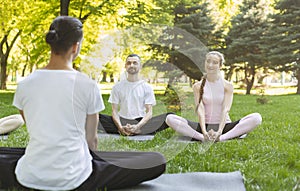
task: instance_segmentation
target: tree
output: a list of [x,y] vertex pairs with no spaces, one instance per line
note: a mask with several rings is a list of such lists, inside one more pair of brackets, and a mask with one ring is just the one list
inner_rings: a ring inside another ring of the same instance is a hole
[[[33,66],[37,66],[44,61],[43,56],[47,49],[45,49],[44,35],[46,27],[50,26],[46,23],[52,19],[57,11],[55,9],[55,2],[51,3],[43,1],[16,0],[17,1],[6,1],[0,4],[1,12],[0,11],[1,20],[1,28],[0,32],[1,44],[0,48],[1,64],[1,85],[0,89],[6,89],[6,84],[9,68],[13,74],[20,67],[26,68],[28,65],[29,70],[31,70]],[[29,60],[37,56],[40,59],[34,60]],[[35,55],[31,53],[35,51]],[[52,16],[49,12],[54,14]],[[18,64],[23,63],[25,64]]]
[[300,0],[281,0],[275,5],[276,13],[271,15],[272,20],[272,24],[269,31],[269,37],[265,39],[269,42],[267,47],[268,59],[271,63],[270,68],[279,71],[293,71],[295,76],[298,80],[297,89],[297,94],[300,94],[300,31]]
[[15,43],[21,32],[20,30],[16,32],[16,34],[11,35],[13,36],[11,40],[9,40],[9,36],[11,31],[9,31],[5,34],[0,43],[0,51],[1,69],[1,85],[0,89],[6,89],[7,71],[7,63],[8,57],[10,53],[12,48]]
[[17,0],[15,1],[6,1],[1,3],[0,8],[1,12],[0,13],[1,22],[0,35],[0,62],[1,66],[0,79],[0,89],[6,89],[7,71],[8,60],[11,53],[13,47],[16,42],[22,31],[20,26],[22,26],[22,8],[24,8],[24,4],[23,1]]
[[[200,80],[204,71],[204,67],[203,69],[205,54],[208,49],[216,49],[220,43],[219,44],[220,35],[219,31],[216,31],[216,24],[213,20],[211,15],[211,11],[208,7],[210,6],[206,1],[202,1],[202,2],[198,4],[186,5],[179,4],[175,9],[175,21],[174,25],[179,28],[184,29],[196,38],[200,40],[204,47],[190,46],[188,45],[192,43],[188,41],[179,45],[183,52],[173,51],[171,52],[170,56],[172,63],[183,71],[190,77],[197,80]],[[191,60],[191,58],[196,58],[195,60]],[[178,46],[177,44],[174,45]]]
[[209,47],[214,46],[215,42],[214,41],[214,37],[215,23],[213,23],[212,19],[209,14],[211,12],[208,8],[208,3],[204,3],[197,5],[191,6],[191,7],[184,5],[178,5],[178,7],[176,7],[174,11],[175,15],[175,21],[174,25],[179,28],[183,29],[190,33],[200,40],[203,44]]
[[254,83],[256,73],[258,69],[266,67],[267,63],[265,54],[261,45],[264,42],[263,37],[267,29],[267,25],[268,5],[265,0],[244,0],[242,5],[240,9],[240,13],[233,18],[231,22],[232,26],[230,30],[226,39],[226,43],[227,47],[225,52],[226,60],[226,66],[230,66],[230,70],[239,70],[244,72],[244,80],[246,84],[246,94],[250,94],[252,88]]
[[[98,40],[100,35],[107,34],[109,30],[115,30],[113,29],[124,30],[141,25],[158,22],[163,23],[169,22],[167,15],[163,10],[161,13],[162,8],[156,3],[162,3],[165,1],[142,0],[130,1],[122,0],[118,0],[114,1],[108,0],[97,2],[90,0],[83,3],[81,1],[75,2],[77,3],[71,1],[70,8],[70,13],[73,13],[79,17],[84,23],[85,37],[85,41],[91,42],[87,45],[84,41],[85,45],[82,50],[82,54],[94,54],[90,50],[94,51],[94,47],[100,44],[105,44],[105,42]],[[112,63],[103,63],[104,65],[102,72],[103,72],[103,76],[107,75],[104,73],[118,73],[119,71],[114,67],[108,71],[105,69],[109,68]],[[116,52],[116,57],[118,57],[119,52]],[[106,68],[105,64],[109,64]],[[71,7],[78,7],[75,9]],[[129,46],[133,46],[131,43]],[[128,48],[132,49],[131,47]]]
[[[44,66],[48,58],[48,54],[49,49],[44,40],[44,35],[53,19],[60,14],[63,15],[70,15],[79,18],[84,24],[85,38],[81,53],[83,55],[89,51],[95,42],[104,26],[107,28],[111,28],[115,27],[115,20],[120,17],[118,14],[118,10],[123,6],[125,1],[121,0],[112,1],[108,0],[102,1],[94,1],[90,0],[82,1],[77,0],[73,1],[68,1],[64,0],[58,1],[39,1],[17,0],[4,2],[0,5],[1,11],[0,15],[1,17],[0,44],[1,72],[1,89],[6,89],[7,70],[10,65],[12,60],[17,63],[21,63],[16,68],[16,64],[13,64],[13,70],[18,70],[18,67],[22,67],[22,75],[26,75],[26,71],[30,72],[35,68],[39,68]],[[79,68],[80,57],[74,63],[75,68]]]
[[69,11],[68,13],[69,8],[70,0],[60,0],[60,15],[69,15]]
[[[207,3],[202,3],[191,1],[180,1],[173,7],[174,21],[174,27],[166,27],[162,32],[158,40],[159,43],[151,44],[152,50],[160,55],[165,54],[166,60],[158,63],[154,62],[156,68],[171,68],[169,67],[158,67],[157,64],[162,64],[171,63],[191,78],[194,79],[200,80],[204,71],[204,60],[208,47],[214,46],[216,37],[214,33],[215,25],[210,17]],[[175,72],[171,73],[168,71],[170,81],[176,77],[181,77],[178,75],[182,75],[182,72]],[[170,76],[171,74],[176,75],[175,77]]]

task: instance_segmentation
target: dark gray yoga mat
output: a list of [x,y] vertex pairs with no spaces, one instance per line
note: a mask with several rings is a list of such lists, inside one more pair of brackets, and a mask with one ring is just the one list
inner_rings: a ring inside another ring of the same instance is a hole
[[123,189],[113,190],[116,191],[246,191],[244,184],[243,177],[240,171],[235,171],[233,172],[224,173],[204,172],[193,172],[189,173],[169,174],[164,174],[157,178],[153,180],[144,182],[141,184],[134,187]]
[[[121,137],[124,137],[130,140],[140,141],[144,141],[151,140],[154,138],[154,135],[137,135],[133,136],[123,136]],[[112,134],[98,133],[98,138],[112,138],[119,139],[121,136],[121,135],[116,134]]]

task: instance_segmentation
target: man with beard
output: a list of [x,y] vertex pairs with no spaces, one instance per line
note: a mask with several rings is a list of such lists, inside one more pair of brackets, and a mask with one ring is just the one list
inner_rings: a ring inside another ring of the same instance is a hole
[[166,117],[169,113],[159,115],[159,116],[152,117],[152,108],[156,103],[154,92],[151,86],[139,77],[139,73],[141,69],[141,61],[140,57],[136,54],[130,54],[126,60],[125,67],[127,74],[126,79],[121,81],[114,85],[111,92],[108,102],[112,104],[112,116],[100,114],[100,122],[98,126],[98,130],[103,131],[107,133],[117,134],[119,133],[127,136],[131,135],[144,134],[154,134],[159,131],[166,129],[168,126],[165,122]]

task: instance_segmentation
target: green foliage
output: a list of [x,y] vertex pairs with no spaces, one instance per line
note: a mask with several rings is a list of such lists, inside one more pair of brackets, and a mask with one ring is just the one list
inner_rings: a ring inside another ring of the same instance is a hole
[[299,33],[300,29],[300,5],[299,1],[295,0],[279,0],[275,7],[275,13],[270,16],[272,20],[266,39],[267,43],[266,50],[268,60],[272,63],[269,68],[279,71],[290,71],[294,72],[294,74],[298,81],[297,89],[297,93],[300,94],[300,61],[299,63],[300,55],[300,37]]
[[[84,30],[86,31],[85,35],[89,43],[83,49],[82,54],[88,57],[93,56],[101,66],[94,70],[94,67],[90,67],[91,63],[87,63],[84,58],[81,63],[81,68],[85,68],[86,73],[102,73],[102,76],[119,74],[121,69],[123,66],[123,61],[124,57],[133,52],[134,52],[140,55],[144,58],[145,50],[145,43],[142,38],[140,41],[133,40],[136,34],[129,33],[133,30],[140,35],[144,34],[142,31],[143,26],[154,23],[165,24],[169,24],[172,19],[166,11],[163,10],[168,9],[159,5],[165,5],[165,1],[142,0],[134,1],[116,0],[118,1],[87,1],[83,4],[79,2],[73,4],[73,6],[80,6],[82,9],[75,9],[75,11],[83,9],[80,17],[85,19]],[[148,35],[153,33],[152,28],[145,34]],[[115,46],[111,41],[114,37]],[[112,55],[108,56],[110,51],[113,51]],[[145,40],[149,42],[150,38]],[[107,39],[102,37],[107,36]],[[105,59],[102,57],[108,57]],[[120,59],[122,59],[121,64]]]
[[214,32],[215,28],[215,24],[212,19],[210,15],[211,10],[208,9],[208,3],[202,3],[198,5],[179,5],[177,9],[175,9],[175,26],[185,30],[193,35],[198,39],[205,45],[209,47],[213,46],[215,43],[212,38],[215,38]]
[[[163,28],[165,29],[160,33],[158,40],[149,44],[153,56],[151,61],[147,62],[147,65],[159,70],[165,72],[171,82],[178,76],[170,76],[174,73],[170,71],[178,69],[180,70],[193,79],[201,79],[203,68],[204,58],[208,48],[217,47],[216,42],[219,37],[218,33],[214,33],[216,24],[213,21],[210,15],[211,11],[208,7],[208,3],[204,1],[199,2],[186,0],[188,1],[176,1],[168,8],[172,9],[172,13],[174,16],[173,26]],[[161,60],[157,62],[156,58],[161,58]]]
[[242,0],[229,1],[227,0],[212,0],[212,1],[211,5],[214,17],[214,18],[218,24],[218,28],[222,28],[226,31],[224,32],[228,32],[228,28],[230,25],[230,21],[232,17],[236,15],[239,11],[239,6],[242,2]]
[[300,40],[299,32],[300,28],[299,23],[300,19],[299,14],[300,16],[300,5],[298,1],[290,0],[281,0],[276,4],[275,8],[276,12],[271,15],[272,23],[267,40],[271,41],[268,48],[269,49],[268,56],[270,61],[272,61],[272,69],[279,69],[282,71],[289,71],[297,68],[296,63],[295,65],[291,64],[299,60]]
[[265,96],[265,90],[264,89],[260,89],[259,92],[260,97],[259,97],[256,99],[257,103],[263,104],[267,104],[269,101],[270,100],[266,97]]
[[[95,0],[72,0],[69,7],[69,15],[77,17],[84,23],[85,39],[83,43],[81,55],[74,63],[75,69],[84,66],[91,69],[93,73],[101,73],[101,69],[90,67],[84,59],[94,47],[100,35],[103,35],[105,31],[117,28],[121,30],[148,24],[155,24],[166,25],[184,30],[195,37],[194,39],[181,39],[181,47],[178,51],[179,42],[175,42],[173,46],[168,43],[160,49],[154,46],[152,50],[148,49],[149,42],[127,43],[121,51],[113,50],[117,54],[113,56],[122,59],[125,54],[133,52],[141,53],[143,57],[161,60],[160,64],[168,62],[173,64],[194,79],[200,79],[202,74],[203,54],[206,50],[199,46],[187,46],[191,43],[194,43],[195,39],[201,41],[209,49],[222,50],[226,47],[227,73],[241,70],[245,70],[245,79],[249,91],[255,78],[255,71],[261,68],[268,68],[294,72],[300,82],[299,57],[299,4],[297,0],[247,0],[243,1],[213,0],[204,1],[186,0],[141,0],[131,1],[125,0],[105,1]],[[15,0],[13,1],[3,1],[0,6],[0,16],[2,24],[0,28],[0,38],[1,42],[0,51],[2,68],[0,73],[14,75],[10,79],[16,79],[16,73],[26,76],[36,68],[40,68],[47,64],[49,48],[44,41],[44,36],[53,18],[59,15],[60,2],[53,0],[41,1]],[[118,73],[120,65],[116,64],[116,60],[112,60],[105,68],[107,73]],[[269,18],[273,21],[263,19],[272,10],[271,5],[274,1],[276,6],[274,14]],[[163,37],[170,36],[166,41],[171,41],[172,33],[166,32]],[[1,83],[7,80],[6,76],[2,75]],[[102,47],[106,46],[107,41],[102,39],[102,43]],[[229,35],[225,43],[224,40],[229,30]],[[148,34],[143,39],[152,39]],[[181,34],[175,34],[175,40]],[[270,22],[272,26],[266,26]],[[140,33],[146,32],[141,29]],[[239,9],[237,5],[242,5]],[[153,32],[149,30],[147,34]]]
[[210,15],[210,11],[208,8],[208,3],[202,2],[197,3],[192,1],[184,3],[180,2],[174,7],[174,28],[165,30],[165,32],[160,39],[164,39],[161,42],[166,45],[165,47],[160,49],[156,49],[168,55],[168,62],[173,64],[190,77],[194,79],[200,79],[202,75],[203,69],[203,58],[207,51],[207,48],[213,47],[216,43],[216,36],[214,32],[216,24],[213,21]]
[[263,37],[268,26],[267,23],[268,22],[267,18],[268,10],[267,12],[268,5],[265,0],[244,0],[240,8],[240,13],[233,18],[231,22],[232,26],[226,38],[226,43],[227,47],[225,52],[226,54],[226,65],[230,67],[231,70],[239,70],[244,71],[245,75],[244,74],[245,81],[247,88],[246,94],[250,94],[250,91],[253,85],[256,73],[258,69],[266,67],[267,62],[266,57],[262,48],[261,49],[261,44],[263,44]]
[[183,91],[180,87],[173,87],[172,85],[168,85],[165,91],[164,97],[161,99],[167,106],[167,111],[170,112],[181,112],[182,106],[180,100],[185,98],[181,96],[184,96]]
[[[0,89],[6,89],[6,82],[8,65],[7,62],[10,54],[15,43],[17,39],[20,35],[21,31],[19,27],[20,26],[22,22],[21,9],[17,8],[19,7],[23,8],[23,4],[22,1],[7,1],[5,2],[1,2],[0,7],[0,16],[1,20],[0,31]],[[9,10],[5,11],[3,11],[7,9]]]

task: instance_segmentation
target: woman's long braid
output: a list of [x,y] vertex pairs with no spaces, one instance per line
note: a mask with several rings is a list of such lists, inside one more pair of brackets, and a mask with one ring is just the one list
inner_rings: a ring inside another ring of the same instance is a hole
[[204,92],[204,87],[206,82],[206,78],[207,78],[205,74],[202,78],[202,81],[200,87],[200,91],[199,102],[198,103],[200,104],[202,100]]
[[196,113],[197,111],[199,106],[202,100],[204,92],[204,88],[206,81],[206,77],[207,79],[206,75],[207,74],[203,75],[202,80],[200,87],[200,92],[199,99],[198,103],[196,107]]

